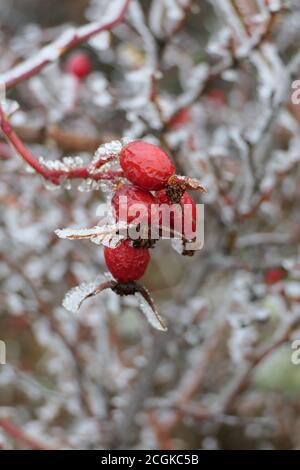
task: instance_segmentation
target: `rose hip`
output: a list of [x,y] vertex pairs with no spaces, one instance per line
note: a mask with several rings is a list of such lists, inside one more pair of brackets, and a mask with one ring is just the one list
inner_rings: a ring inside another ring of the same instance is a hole
[[150,224],[151,222],[151,208],[154,215],[157,210],[157,199],[150,193],[130,184],[122,184],[115,193],[112,199],[112,204],[115,211],[117,220],[122,219],[129,224],[137,217],[141,218],[142,222]]
[[131,246],[131,242],[128,240],[124,240],[115,248],[105,247],[104,252],[105,260],[107,267],[113,276],[119,283],[124,284],[130,283],[138,280],[144,275],[150,260],[150,255],[148,249],[144,248],[135,248]]
[[175,167],[167,154],[157,146],[143,141],[136,141],[124,146],[120,154],[120,163],[125,175],[129,181],[143,189],[149,191],[163,189],[167,184],[168,180],[175,172]]

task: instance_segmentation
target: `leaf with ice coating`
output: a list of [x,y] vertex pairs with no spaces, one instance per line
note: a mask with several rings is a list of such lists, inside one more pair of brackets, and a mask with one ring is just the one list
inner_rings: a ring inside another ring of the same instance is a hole
[[74,313],[78,311],[82,303],[87,297],[92,295],[102,279],[102,277],[97,277],[94,281],[90,282],[84,282],[67,292],[63,300],[62,305],[69,311]]
[[122,239],[126,238],[127,230],[129,227],[125,222],[119,222],[115,224],[101,226],[97,226],[87,229],[75,229],[69,228],[56,230],[55,232],[58,237],[64,239],[90,239],[94,243],[99,245],[102,244],[105,246],[116,247]]
[[142,288],[141,291],[135,294],[139,301],[139,305],[141,310],[146,317],[151,326],[160,331],[166,332],[167,328],[164,323],[164,322],[158,313],[155,306],[153,301],[148,291],[144,288]]

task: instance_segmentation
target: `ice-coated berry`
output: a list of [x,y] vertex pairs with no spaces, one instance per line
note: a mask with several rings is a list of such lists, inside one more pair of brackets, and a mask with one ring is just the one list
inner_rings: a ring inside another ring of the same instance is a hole
[[150,255],[148,249],[144,248],[136,248],[132,247],[129,240],[124,240],[115,248],[105,247],[104,252],[105,260],[107,267],[113,276],[119,283],[124,284],[136,281],[144,275],[150,260]]
[[117,220],[121,219],[129,224],[137,217],[145,223],[151,223],[151,208],[154,215],[157,211],[157,199],[149,192],[145,191],[138,187],[131,184],[123,184],[116,191],[112,199],[112,205],[115,211]]
[[[172,211],[170,213],[170,229],[176,229],[175,219],[176,217],[180,218],[178,226],[181,227],[185,237],[188,239],[192,238],[196,229],[197,206],[194,200],[189,193],[185,192],[181,198],[180,203],[181,209],[177,213]],[[163,205],[171,206],[172,202],[168,196],[166,190],[161,190],[156,193],[156,196],[160,204],[162,210]],[[191,230],[188,230],[186,221],[186,217],[191,218],[192,222],[191,226]],[[173,206],[176,208],[176,205]],[[161,219],[164,221],[164,218]],[[168,218],[165,219],[168,220]]]
[[162,149],[155,145],[141,141],[135,141],[123,147],[120,154],[120,163],[125,175],[130,182],[145,190],[152,191],[163,189],[167,184],[168,180],[175,172],[175,167],[167,154]]

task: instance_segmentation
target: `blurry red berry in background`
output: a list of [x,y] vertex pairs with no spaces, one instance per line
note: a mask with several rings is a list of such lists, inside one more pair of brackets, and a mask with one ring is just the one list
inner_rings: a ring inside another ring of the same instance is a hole
[[84,52],[74,52],[68,59],[66,63],[66,71],[81,80],[85,79],[91,72],[92,70],[92,62],[88,54]]
[[150,260],[149,250],[145,248],[136,248],[132,247],[129,240],[124,240],[115,248],[105,247],[104,252],[105,261],[108,269],[117,281],[124,284],[136,281],[142,277],[146,270]]
[[267,270],[264,275],[264,279],[266,284],[271,285],[273,285],[281,281],[286,277],[286,273],[284,269],[279,267],[280,268],[275,268]]
[[223,107],[226,103],[226,97],[223,91],[219,89],[211,89],[207,94],[208,99],[216,106]]
[[189,108],[183,108],[183,109],[173,116],[168,125],[169,129],[175,130],[175,129],[179,128],[188,123],[191,119],[191,112]]

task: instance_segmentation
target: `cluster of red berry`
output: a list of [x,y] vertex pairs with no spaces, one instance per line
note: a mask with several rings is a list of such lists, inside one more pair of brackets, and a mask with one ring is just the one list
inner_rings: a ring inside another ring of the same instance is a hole
[[[186,248],[186,243],[192,240],[195,234],[197,210],[196,203],[186,190],[194,190],[204,192],[204,188],[197,180],[175,174],[175,167],[168,155],[162,149],[155,145],[141,141],[135,141],[123,146],[119,152],[119,160],[124,176],[123,180],[114,187],[114,193],[111,201],[115,214],[116,224],[81,231],[69,229],[55,231],[62,238],[96,238],[96,243],[103,242],[108,232],[119,236],[111,247],[113,238],[109,238],[110,244],[105,243],[104,256],[107,267],[114,279],[95,286],[85,287],[82,292],[79,285],[79,302],[75,307],[75,312],[85,299],[95,295],[106,289],[111,289],[120,296],[139,294],[143,297],[147,305],[147,318],[154,327],[165,331],[165,326],[157,311],[154,303],[147,289],[137,282],[144,274],[150,261],[150,254],[149,249],[154,247],[158,238],[162,237],[165,232],[165,222],[164,211],[168,212],[167,223],[167,231],[169,235],[178,237],[182,240],[184,248],[182,254],[187,255],[194,254]],[[73,290],[65,296],[64,305],[68,308]],[[129,230],[131,226],[143,230],[133,233]],[[154,238],[152,232],[153,224],[159,236]],[[74,311],[73,302],[69,310]],[[75,296],[78,300],[77,291],[75,287]],[[122,207],[124,199],[127,205]],[[121,231],[120,227],[125,228],[125,232]],[[187,224],[185,218],[189,219]]]
[[[186,190],[191,189],[204,191],[204,187],[195,180],[175,175],[175,167],[167,154],[158,146],[142,141],[135,141],[123,147],[120,154],[120,164],[129,183],[122,183],[116,190],[112,199],[112,205],[115,211],[117,220],[119,220],[120,208],[120,197],[126,197],[127,223],[133,222],[135,216],[131,210],[132,206],[138,204],[146,215],[145,223],[150,224],[154,213],[153,208],[160,208],[161,204],[168,205],[176,203],[181,205],[182,209],[186,206],[190,206],[190,213],[193,220],[193,230],[195,230],[196,218],[196,203]],[[104,251],[105,259],[108,269],[119,284],[133,283],[142,277],[146,270],[150,260],[149,247],[153,246],[151,240],[142,241],[132,241],[126,238],[115,248],[106,247]],[[183,238],[189,238],[189,233],[185,229],[184,215],[188,212],[183,210],[178,213],[181,219],[182,234]],[[170,230],[174,229],[176,214],[172,210],[170,220]],[[163,219],[159,216],[158,220],[160,225]]]
[[[120,164],[127,181],[119,183],[116,188],[111,202],[115,212],[116,222],[124,221],[120,215],[122,202],[121,198],[126,198],[125,218],[124,222],[128,225],[135,222],[136,214],[132,209],[134,205],[138,205],[142,209],[143,218],[138,217],[140,224],[147,225],[148,228],[155,224],[160,237],[164,229],[164,221],[168,218],[168,229],[171,234],[181,237],[184,246],[186,241],[191,241],[195,232],[197,211],[195,202],[186,190],[193,190],[202,192],[206,189],[195,179],[176,175],[174,165],[167,153],[157,146],[143,141],[134,141],[122,147],[119,156]],[[107,267],[114,279],[99,286],[94,290],[86,295],[83,300],[108,288],[120,295],[131,295],[139,292],[150,306],[156,319],[156,328],[165,329],[162,321],[156,311],[155,306],[147,290],[137,282],[144,274],[148,266],[150,259],[149,249],[154,247],[157,240],[151,239],[152,230],[148,230],[146,237],[133,240],[127,230],[126,236],[114,248],[106,246],[104,250],[104,256]],[[86,79],[92,70],[92,62],[90,57],[85,51],[78,51],[70,55],[65,65],[65,70],[80,82]],[[168,213],[167,209],[173,204],[178,204],[182,207],[178,212],[173,207]],[[184,247],[182,254],[191,256],[195,253]],[[164,218],[164,210],[169,215]],[[190,219],[187,225],[185,218]],[[177,227],[181,227],[178,234]],[[188,212],[185,207],[189,207]],[[73,238],[81,238],[77,236]]]

